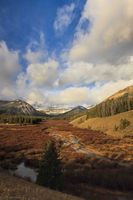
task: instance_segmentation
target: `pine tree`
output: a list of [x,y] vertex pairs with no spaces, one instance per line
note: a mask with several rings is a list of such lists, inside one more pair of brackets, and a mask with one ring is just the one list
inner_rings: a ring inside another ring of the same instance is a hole
[[61,162],[59,158],[59,155],[53,142],[49,141],[50,142],[46,143],[44,151],[44,154],[41,161],[40,166],[39,173],[37,178],[37,182],[36,183],[43,186],[48,187],[52,189],[58,190],[62,190],[63,188],[62,173],[61,166]]

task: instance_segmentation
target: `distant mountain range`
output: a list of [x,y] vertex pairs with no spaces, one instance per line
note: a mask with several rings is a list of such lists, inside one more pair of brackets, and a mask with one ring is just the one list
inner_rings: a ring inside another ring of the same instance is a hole
[[120,113],[128,111],[133,110],[133,86],[130,86],[126,88],[122,90],[121,90],[108,98],[99,104],[88,110],[87,117],[89,118],[98,117],[102,117],[111,116]]
[[43,112],[45,112],[47,114],[52,115],[56,115],[64,113],[69,111],[73,108],[72,107],[68,107],[58,106],[48,106],[50,107],[43,108]]
[[67,120],[72,120],[83,115],[87,113],[88,109],[82,106],[78,106],[74,108],[69,111],[66,112],[58,115],[54,117],[57,118]]
[[44,116],[60,119],[72,120],[81,116],[87,114],[87,118],[102,117],[111,116],[120,113],[125,112],[131,110],[133,110],[133,86],[131,86],[119,91],[105,100],[99,104],[89,109],[86,108],[82,106],[78,106],[70,110],[65,110],[63,111],[65,112],[57,114],[60,110],[57,109],[55,115],[52,114],[54,113],[48,113],[53,115],[49,115],[44,112],[36,110],[35,108],[26,102],[21,100],[8,101],[0,100],[0,114],[20,115],[40,116]]
[[37,116],[45,116],[51,118],[68,119],[74,118],[82,115],[86,113],[87,111],[87,109],[82,106],[78,106],[68,111],[67,109],[62,113],[58,113],[59,110],[55,110],[58,112],[52,113],[49,112],[49,115],[47,114],[43,111],[39,111],[37,110],[32,106],[26,102],[21,100],[16,100],[10,101],[0,100],[0,114],[9,115],[20,115]]
[[109,97],[99,104],[95,106],[88,108],[88,109],[82,106],[80,106],[76,107],[69,111],[58,115],[57,118],[71,120],[73,120],[81,116],[86,115],[87,115],[87,118],[103,117],[110,116],[120,113],[128,111],[133,110],[133,86],[130,86],[122,90]]
[[23,115],[36,116],[45,115],[45,113],[42,114],[42,113],[36,110],[36,109],[26,102],[21,100],[7,101],[0,100],[0,114],[16,115]]

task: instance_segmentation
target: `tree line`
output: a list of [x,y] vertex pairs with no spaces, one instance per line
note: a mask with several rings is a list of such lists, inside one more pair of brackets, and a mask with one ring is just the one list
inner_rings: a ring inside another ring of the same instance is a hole
[[120,113],[125,112],[131,110],[133,110],[133,99],[131,98],[132,99],[128,98],[130,99],[124,98],[121,98],[117,99],[113,100],[113,99],[105,101],[106,102],[103,102],[92,108],[87,112],[87,118],[102,117],[110,116]]
[[0,123],[5,124],[18,124],[22,125],[27,124],[37,124],[41,122],[43,118],[42,117],[32,116],[16,115],[0,115]]

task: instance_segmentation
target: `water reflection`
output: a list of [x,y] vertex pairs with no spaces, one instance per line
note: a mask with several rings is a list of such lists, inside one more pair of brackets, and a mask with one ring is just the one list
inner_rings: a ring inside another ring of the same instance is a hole
[[26,178],[33,182],[36,182],[37,174],[37,172],[33,169],[29,167],[25,166],[24,162],[23,162],[18,165],[16,170],[10,172],[13,174],[19,176],[23,178]]

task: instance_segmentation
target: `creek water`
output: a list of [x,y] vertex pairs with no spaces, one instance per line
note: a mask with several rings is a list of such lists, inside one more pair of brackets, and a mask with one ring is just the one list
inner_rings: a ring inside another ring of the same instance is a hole
[[19,176],[25,179],[28,179],[33,182],[36,182],[37,177],[37,173],[36,170],[29,167],[25,166],[24,162],[21,162],[17,167],[17,169],[15,170],[10,170],[10,173],[14,175]]

